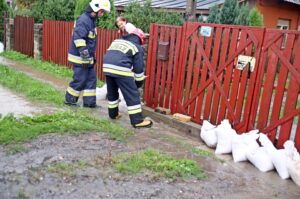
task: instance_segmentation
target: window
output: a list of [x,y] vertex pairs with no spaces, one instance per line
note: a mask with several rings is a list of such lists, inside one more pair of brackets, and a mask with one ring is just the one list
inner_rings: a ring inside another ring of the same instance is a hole
[[291,20],[285,19],[278,19],[277,24],[277,29],[286,30],[288,30],[289,29],[290,21]]

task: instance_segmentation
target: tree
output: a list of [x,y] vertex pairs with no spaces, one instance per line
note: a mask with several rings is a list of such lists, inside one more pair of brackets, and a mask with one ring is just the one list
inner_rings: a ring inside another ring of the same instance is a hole
[[220,23],[225,24],[234,24],[236,19],[238,16],[239,9],[238,5],[238,1],[236,0],[225,0],[225,1],[221,9],[220,18]]
[[149,25],[152,23],[162,24],[177,25],[182,25],[184,20],[182,14],[176,13],[172,13],[165,10],[158,10],[151,7],[151,2],[150,0],[146,0],[142,6],[138,1],[132,1],[125,9],[125,11],[123,15],[128,21],[132,23],[137,27],[142,29],[143,31],[148,32],[149,30]]
[[[115,27],[115,22],[117,15],[113,0],[110,0],[111,6],[111,11],[110,13],[106,13],[105,15],[101,17],[101,19],[97,21],[97,26],[98,26],[102,28],[111,29]],[[91,0],[77,0],[76,2],[74,14],[74,18],[77,19],[83,12],[90,1]]]
[[210,8],[209,14],[207,19],[207,23],[212,23],[219,24],[220,22],[220,14],[219,9],[217,4],[216,4]]
[[253,8],[252,10],[251,8],[249,19],[249,25],[252,26],[257,26],[262,27],[264,25],[263,21],[263,17],[261,13],[255,8]]
[[239,8],[239,13],[237,18],[236,19],[235,24],[240,25],[245,25],[245,26],[249,25],[250,17],[250,9],[248,3],[247,3],[243,5]]
[[30,15],[34,17],[36,22],[41,23],[44,19],[59,20],[70,21],[74,20],[74,18],[75,0],[46,0],[48,1],[42,0],[37,0],[32,6]]

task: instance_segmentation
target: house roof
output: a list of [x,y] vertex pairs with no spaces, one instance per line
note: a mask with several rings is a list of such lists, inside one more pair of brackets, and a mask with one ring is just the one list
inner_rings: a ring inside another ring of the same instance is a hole
[[[151,6],[155,8],[170,9],[174,9],[185,10],[186,8],[186,4],[187,0],[152,0],[151,2]],[[197,0],[197,10],[207,10],[216,4],[223,4],[225,0]],[[124,7],[128,5],[132,0],[115,0],[113,4],[117,7]],[[146,1],[144,0],[135,0],[141,4]]]
[[300,0],[284,0],[284,1],[296,4],[300,5]]

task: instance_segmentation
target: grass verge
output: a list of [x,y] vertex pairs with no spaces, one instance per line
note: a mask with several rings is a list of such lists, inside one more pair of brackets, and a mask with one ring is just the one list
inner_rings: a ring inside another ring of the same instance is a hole
[[66,111],[64,112],[60,112],[49,115],[39,115],[31,117],[27,116],[22,117],[18,119],[13,116],[14,115],[9,115],[0,119],[0,144],[4,145],[22,143],[22,142],[36,138],[40,135],[44,134],[55,133],[64,133],[79,134],[85,132],[93,131],[100,132],[106,132],[110,134],[112,138],[122,141],[132,134],[130,130],[113,123],[108,120],[102,119],[101,120],[83,111],[74,112],[70,111]]
[[[64,65],[60,65],[44,61],[37,59],[32,58],[28,56],[15,51],[5,51],[1,53],[0,52],[0,56],[20,62],[36,69],[47,73],[55,76],[56,77],[66,79],[66,80],[71,81],[72,79],[73,71],[65,66]],[[105,83],[101,81],[97,81],[97,86],[100,87]]]
[[202,170],[195,161],[184,159],[179,160],[167,155],[163,154],[156,150],[151,149],[147,149],[133,154],[122,154],[117,156],[113,159],[114,165],[117,171],[125,174],[129,174],[141,172],[144,170],[147,170],[156,174],[169,178],[186,178],[195,177],[198,179],[203,179],[207,177]]
[[188,150],[192,153],[196,155],[202,156],[209,157],[218,161],[223,164],[224,162],[225,164],[225,160],[222,159],[215,156],[215,154],[207,150],[198,148],[199,147],[194,147],[191,145],[184,142],[184,141],[172,136],[166,135],[165,135],[161,138],[165,141],[167,141],[180,146],[187,150]]
[[52,165],[48,165],[47,169],[49,172],[59,174],[59,176],[70,177],[75,177],[77,172],[75,171],[79,170],[83,170],[85,169],[90,165],[85,161],[80,160],[82,161],[72,162],[73,163],[59,162],[57,163]]
[[16,92],[24,94],[27,98],[33,101],[45,102],[48,103],[60,106],[63,105],[64,93],[43,82],[36,80],[22,73],[8,67],[4,65],[0,64],[0,84]]

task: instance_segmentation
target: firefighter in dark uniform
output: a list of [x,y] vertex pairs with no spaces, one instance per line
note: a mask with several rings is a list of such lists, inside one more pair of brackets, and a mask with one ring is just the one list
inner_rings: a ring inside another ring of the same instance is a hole
[[110,12],[110,4],[109,0],[92,0],[86,8],[84,13],[78,18],[74,25],[74,27],[68,55],[68,60],[73,66],[73,79],[70,83],[67,89],[65,97],[65,104],[69,105],[73,105],[77,106],[77,102],[80,95],[82,92],[83,100],[83,106],[92,108],[96,107],[96,85],[97,79],[96,74],[94,69],[95,57],[95,52],[97,43],[96,22],[96,18],[104,15],[104,12]]
[[142,87],[145,76],[144,75],[144,69],[143,50],[141,46],[144,42],[145,35],[140,29],[136,29],[131,32],[120,39],[117,39],[112,42],[105,55],[103,59],[103,71],[106,77],[107,89],[108,107],[109,117],[113,119],[117,119],[120,115],[118,110],[119,98],[118,89],[120,88],[126,102],[127,107],[131,123],[132,126],[136,128],[148,127],[152,127],[152,120],[143,119],[142,114],[142,110],[138,88]]

